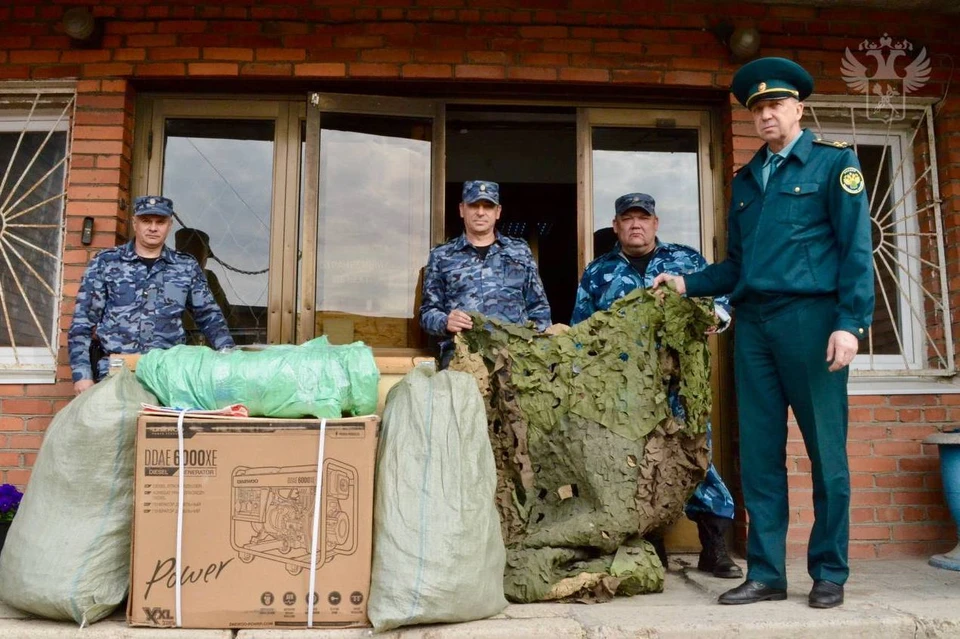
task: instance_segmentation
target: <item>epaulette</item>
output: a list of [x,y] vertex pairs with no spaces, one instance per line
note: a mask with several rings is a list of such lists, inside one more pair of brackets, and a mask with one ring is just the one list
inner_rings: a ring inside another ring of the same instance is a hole
[[198,262],[197,258],[193,255],[184,251],[177,250],[173,250],[174,257],[183,259],[188,258],[194,261]]
[[815,138],[813,142],[821,145],[828,146],[840,149],[847,148],[849,145],[849,143],[842,141],[834,141],[828,140],[821,138]]
[[96,257],[103,259],[107,259],[112,258],[121,254],[124,245],[120,245],[114,247],[104,248],[97,252]]

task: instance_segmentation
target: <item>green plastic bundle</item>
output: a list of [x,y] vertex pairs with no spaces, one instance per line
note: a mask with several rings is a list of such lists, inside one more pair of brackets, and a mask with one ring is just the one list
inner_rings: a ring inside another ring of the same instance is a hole
[[330,345],[324,336],[298,346],[278,345],[254,351],[237,350],[218,352],[206,347],[181,345],[165,350],[153,350],[140,358],[136,370],[137,378],[167,407],[213,410],[236,404],[245,405],[252,416],[291,418],[310,416],[318,418],[338,418],[345,414],[353,416],[372,414],[377,408],[379,373],[371,349],[361,342],[338,346]]

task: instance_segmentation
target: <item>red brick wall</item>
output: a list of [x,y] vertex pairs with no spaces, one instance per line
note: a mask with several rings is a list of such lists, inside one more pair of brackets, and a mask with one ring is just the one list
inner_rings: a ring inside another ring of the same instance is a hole
[[[713,96],[724,123],[724,183],[758,146],[750,117],[724,94],[736,65],[708,29],[724,17],[740,26],[756,26],[762,34],[762,54],[796,58],[816,76],[818,92],[846,94],[839,67],[843,49],[886,32],[927,47],[934,59],[934,75],[923,94],[939,97],[946,88],[950,65],[944,55],[959,59],[958,18],[932,14],[667,0],[281,0],[203,2],[102,0],[91,6],[106,28],[100,49],[75,49],[58,24],[64,10],[77,4],[66,0],[20,0],[0,6],[0,80],[79,79],[68,193],[62,329],[66,331],[82,269],[93,252],[125,236],[130,180],[136,90],[160,81],[180,92],[205,89],[209,80],[233,81],[251,92],[323,82],[384,81],[376,86],[389,93],[403,80],[444,82],[450,91],[493,86],[535,93],[538,87],[564,86],[567,93],[590,100],[600,88],[635,102],[663,89],[696,91],[697,99]],[[853,397],[850,455],[855,477],[853,556],[923,553],[956,537],[946,524],[923,525],[916,517],[946,522],[936,476],[935,451],[920,449],[921,438],[938,427],[954,396]],[[50,415],[72,396],[66,355],[62,348],[57,385],[0,386],[0,479],[24,485]],[[936,124],[952,307],[960,306],[960,99],[957,81]],[[795,551],[804,541],[810,516],[802,445],[791,441],[795,527],[790,537]],[[87,214],[98,218],[93,247],[80,246],[80,223]],[[955,313],[951,320],[956,334],[960,329]]]
[[[956,543],[956,531],[944,501],[936,446],[922,444],[923,439],[946,424],[960,422],[960,395],[894,395],[890,396],[855,396],[850,398],[850,418],[848,448],[852,487],[850,555],[853,559],[887,558],[930,554],[950,550]],[[790,496],[791,526],[788,535],[788,552],[795,557],[805,554],[813,519],[810,467],[799,429],[792,424],[788,436],[787,461]]]
[[[130,181],[134,118],[134,91],[126,79],[97,79],[78,81],[75,114],[71,145],[71,160],[68,180],[63,275],[63,300],[61,308],[61,346],[66,347],[66,337],[73,311],[73,304],[85,266],[98,250],[114,246],[127,235],[127,207],[130,202]],[[94,217],[94,235],[90,247],[83,246],[80,241],[83,217]],[[65,381],[71,379],[67,360],[62,357],[57,376]],[[72,382],[63,390],[72,391]]]
[[936,121],[937,164],[939,177],[947,278],[952,314],[951,320],[952,332],[956,343],[960,343],[960,288],[960,105],[954,99],[947,99],[943,104]]
[[[134,94],[126,79],[79,80],[71,140],[71,152],[66,205],[66,232],[64,240],[62,300],[59,342],[60,350],[56,384],[18,385],[0,385],[0,480],[22,486],[26,484],[44,432],[53,414],[65,405],[73,395],[71,376],[65,349],[67,335],[79,282],[87,263],[99,249],[116,245],[127,232],[124,216],[117,203],[122,199],[129,202],[130,164],[133,133]],[[87,248],[80,241],[82,219],[87,216],[95,217],[93,243]],[[7,53],[0,51],[1,60]]]

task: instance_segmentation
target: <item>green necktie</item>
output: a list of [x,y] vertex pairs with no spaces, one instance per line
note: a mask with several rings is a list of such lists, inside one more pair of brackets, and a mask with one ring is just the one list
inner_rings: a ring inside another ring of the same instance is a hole
[[783,156],[774,153],[770,158],[767,164],[767,171],[765,172],[764,183],[764,191],[770,178],[784,160]]

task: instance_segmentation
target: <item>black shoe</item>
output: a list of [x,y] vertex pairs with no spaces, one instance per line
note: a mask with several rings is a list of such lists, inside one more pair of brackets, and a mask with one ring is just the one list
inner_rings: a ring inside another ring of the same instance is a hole
[[715,577],[733,579],[743,578],[743,573],[741,569],[730,557],[725,546],[725,535],[731,524],[731,520],[710,515],[700,515],[694,520],[697,524],[699,536],[702,548],[698,560],[697,568],[702,571],[710,573]]
[[761,582],[747,579],[743,584],[724,593],[718,599],[719,603],[730,605],[749,604],[764,601],[779,601],[787,599],[786,589],[780,589],[771,587]]
[[842,585],[826,580],[816,580],[808,596],[809,606],[815,608],[831,608],[843,604],[844,598],[844,589]]

